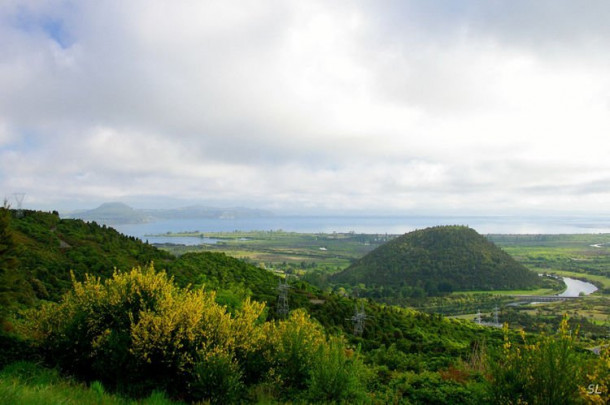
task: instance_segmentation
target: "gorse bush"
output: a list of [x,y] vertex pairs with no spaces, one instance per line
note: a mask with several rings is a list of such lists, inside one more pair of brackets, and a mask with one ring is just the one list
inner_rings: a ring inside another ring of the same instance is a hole
[[[354,391],[358,381],[348,370],[356,362],[346,359],[342,341],[329,341],[320,325],[312,321],[305,312],[297,310],[286,320],[272,323],[263,321],[264,305],[247,299],[231,314],[215,301],[215,294],[201,289],[179,289],[164,272],[155,272],[152,265],[143,269],[137,268],[125,273],[117,272],[108,280],[87,276],[83,282],[73,281],[73,289],[65,295],[60,303],[51,303],[29,313],[28,333],[38,344],[49,362],[72,374],[91,381],[98,380],[106,387],[135,396],[146,396],[155,389],[163,389],[174,397],[195,400],[205,399],[217,403],[239,402],[247,393],[249,388],[257,384],[274,384],[280,397],[298,395],[312,385],[332,400],[348,397],[344,391]],[[337,388],[337,382],[319,378],[313,363],[328,354],[333,364],[347,367],[346,383]],[[336,388],[324,389],[325,381]]]
[[581,392],[586,383],[587,357],[576,350],[576,342],[579,334],[569,329],[567,317],[564,317],[560,327],[555,335],[542,335],[535,343],[529,343],[522,331],[521,337],[522,341],[520,345],[511,342],[506,332],[505,342],[500,354],[490,362],[490,373],[492,394],[496,403],[565,404],[584,403]]
[[318,346],[312,371],[310,374],[309,387],[309,398],[314,401],[318,402],[322,401],[361,402],[365,396],[365,392],[361,383],[362,379],[366,378],[366,373],[365,368],[353,351],[347,351],[343,342],[340,338],[331,338],[327,344]]

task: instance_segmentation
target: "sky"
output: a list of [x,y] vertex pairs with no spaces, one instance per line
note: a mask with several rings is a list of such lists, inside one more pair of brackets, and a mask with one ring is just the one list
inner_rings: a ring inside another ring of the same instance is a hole
[[447,214],[490,215],[610,214],[610,2],[553,0],[462,1],[362,0],[161,1],[157,0],[0,0],[0,191],[13,203],[13,193],[25,193],[24,208],[65,210],[95,207],[104,202],[120,201],[138,208],[166,208],[197,204],[216,206],[242,206],[294,213]]

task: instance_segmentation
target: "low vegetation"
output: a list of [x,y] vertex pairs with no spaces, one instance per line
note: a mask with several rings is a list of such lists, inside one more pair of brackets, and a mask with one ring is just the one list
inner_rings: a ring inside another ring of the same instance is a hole
[[[56,215],[27,211],[22,219],[7,210],[0,211],[0,268],[3,323],[0,335],[0,397],[7,403],[188,403],[200,401],[215,403],[419,403],[423,404],[544,403],[544,398],[553,398],[556,403],[608,403],[609,355],[599,339],[600,357],[585,349],[575,319],[557,320],[561,329],[545,329],[544,334],[521,334],[514,330],[483,327],[469,321],[444,318],[440,315],[329,293],[298,279],[288,278],[290,313],[286,318],[275,312],[279,275],[220,253],[190,253],[176,257],[104,227],[75,220],[60,220]],[[356,332],[352,321],[356,308],[366,314],[363,333]],[[89,266],[96,257],[108,267]],[[546,385],[542,394],[538,392],[540,384]],[[594,343],[589,334],[586,344]]]
[[[121,393],[136,397],[149,396],[153,390],[161,390],[173,397],[188,400],[207,400],[218,403],[252,400],[255,393],[265,387],[272,387],[278,397],[288,399],[300,396],[316,401],[323,400],[354,399],[363,393],[359,373],[360,356],[355,353],[349,357],[345,354],[345,343],[338,337],[328,338],[322,328],[303,311],[294,311],[288,319],[275,322],[263,322],[264,304],[245,300],[233,315],[215,301],[215,294],[201,289],[183,289],[176,286],[166,274],[149,267],[143,269],[137,268],[125,273],[117,272],[103,283],[99,278],[88,276],[84,282],[74,281],[74,288],[64,295],[60,303],[48,303],[28,314],[23,333],[32,340],[48,363],[59,366],[62,370],[88,381],[100,381],[103,385]],[[326,371],[339,369],[343,371],[331,379],[323,377]]]

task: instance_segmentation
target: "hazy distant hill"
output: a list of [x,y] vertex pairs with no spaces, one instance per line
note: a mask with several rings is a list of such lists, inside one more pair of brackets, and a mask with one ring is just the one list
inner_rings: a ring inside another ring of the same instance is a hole
[[439,226],[412,232],[397,238],[377,248],[343,271],[332,276],[331,281],[338,283],[355,284],[364,283],[367,288],[403,288],[410,291],[414,288],[423,289],[428,294],[465,290],[481,290],[526,288],[540,283],[539,277],[534,273],[515,261],[505,252],[474,230],[464,226]]
[[87,221],[95,221],[99,223],[106,224],[142,223],[151,221],[153,219],[141,210],[137,210],[123,203],[117,202],[112,202],[108,203],[105,203],[94,209],[90,210],[74,212],[63,216],[67,218],[81,219]]
[[94,209],[74,212],[63,215],[66,218],[71,218],[82,219],[86,221],[95,221],[99,223],[111,225],[120,224],[129,224],[151,222],[170,219],[187,219],[210,218],[227,219],[238,218],[264,217],[274,215],[267,211],[240,207],[226,208],[221,208],[201,206],[192,206],[173,209],[135,209],[123,203],[117,202],[105,203]]

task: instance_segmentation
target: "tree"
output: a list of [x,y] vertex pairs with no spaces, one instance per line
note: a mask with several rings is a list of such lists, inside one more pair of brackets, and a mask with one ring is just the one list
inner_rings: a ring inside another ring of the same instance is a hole
[[4,325],[5,319],[11,307],[14,305],[18,298],[19,286],[22,280],[18,272],[18,262],[16,256],[16,244],[10,227],[11,215],[5,200],[4,206],[0,210],[0,322]]

